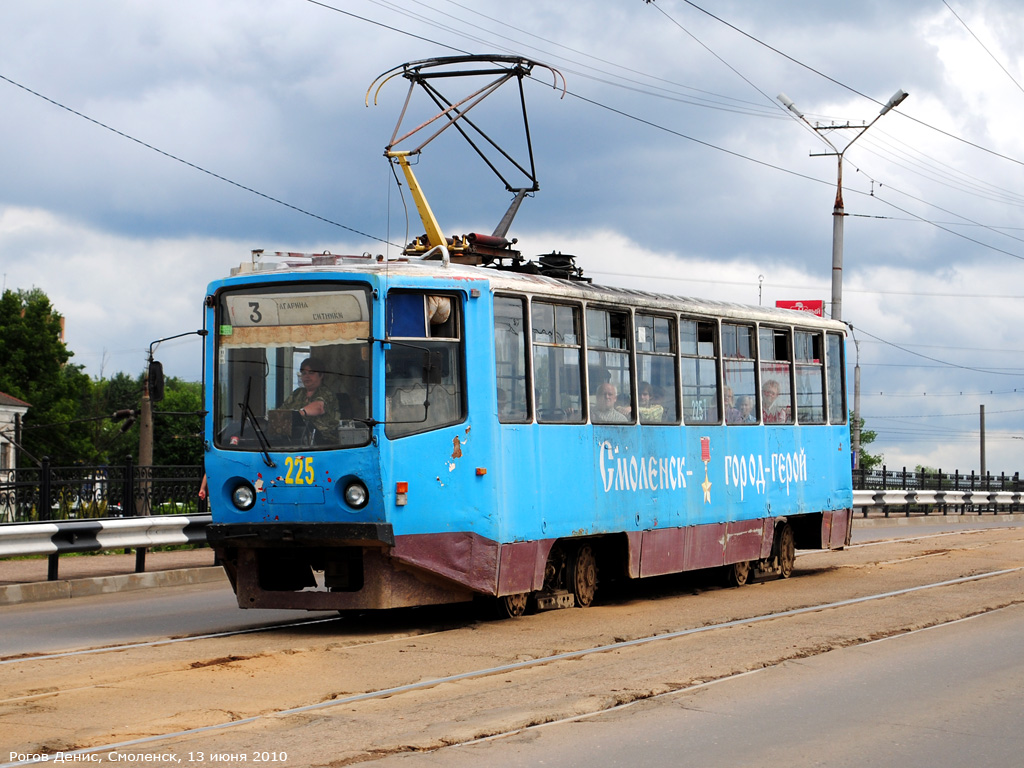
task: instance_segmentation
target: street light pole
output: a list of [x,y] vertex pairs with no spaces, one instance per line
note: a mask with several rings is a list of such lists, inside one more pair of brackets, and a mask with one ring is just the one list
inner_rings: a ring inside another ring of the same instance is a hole
[[152,403],[149,381],[149,366],[144,372],[140,412],[139,453],[139,466],[151,466],[153,459],[153,426]]
[[[909,95],[900,88],[887,102],[871,122],[863,126],[842,125],[836,126],[813,126],[791,100],[783,92],[776,97],[784,106],[805,123],[827,144],[832,148],[833,152],[815,154],[811,156],[826,156],[834,154],[837,158],[837,189],[833,212],[833,228],[831,317],[836,320],[842,320],[842,293],[844,226],[845,212],[842,191],[842,163],[845,152],[881,117],[904,101]],[[861,437],[859,343],[854,335],[857,359],[854,378],[854,401],[851,450],[855,470],[861,467],[860,447]],[[860,128],[859,132],[840,151],[823,132],[835,129],[845,129]],[[850,324],[851,334],[854,328]]]
[[[832,152],[812,154],[812,156],[828,156],[835,155],[837,159],[837,189],[833,212],[832,284],[831,317],[837,320],[842,320],[842,286],[844,223],[845,212],[842,191],[842,166],[844,154],[878,119],[907,98],[908,94],[900,88],[889,100],[871,122],[861,126],[847,124],[843,125],[815,126],[810,124],[804,115],[784,93],[780,93],[777,98],[787,108],[819,135],[822,140],[832,148]],[[858,133],[840,151],[823,132],[838,129],[859,129]]]

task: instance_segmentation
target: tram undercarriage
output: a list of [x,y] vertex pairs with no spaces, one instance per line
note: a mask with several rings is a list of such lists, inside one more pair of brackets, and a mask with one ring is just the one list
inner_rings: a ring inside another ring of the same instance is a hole
[[530,609],[545,610],[592,604],[602,573],[631,579],[711,568],[723,568],[727,583],[740,587],[753,577],[778,576],[786,578],[792,574],[796,548],[839,550],[850,543],[852,509],[797,516],[591,536],[500,544],[469,533],[390,537],[389,526],[380,526],[372,540],[359,540],[350,530],[324,537],[322,524],[245,526],[241,531],[229,525],[213,526],[209,536],[227,572],[241,608],[282,608],[316,610],[368,610],[467,602],[482,596],[497,599],[500,614],[518,616]]

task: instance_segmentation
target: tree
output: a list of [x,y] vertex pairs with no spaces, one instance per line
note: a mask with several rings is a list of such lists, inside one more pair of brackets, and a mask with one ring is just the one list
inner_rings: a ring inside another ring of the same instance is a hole
[[87,408],[83,409],[82,416],[94,419],[89,422],[95,462],[103,464],[121,464],[128,455],[137,458],[138,448],[138,428],[130,426],[132,422],[125,420],[114,422],[107,417],[118,411],[134,410],[138,408],[141,394],[141,379],[134,379],[121,371],[109,379],[98,379],[93,383],[92,396]]
[[24,420],[21,445],[36,461],[48,455],[54,464],[70,464],[86,459],[91,455],[89,429],[85,423],[78,421],[80,406],[89,399],[92,382],[79,366],[68,363],[71,354],[62,340],[62,320],[43,291],[34,288],[28,291],[6,290],[0,298],[0,373],[0,390],[29,403],[31,407]]
[[[120,464],[130,455],[137,462],[139,442],[138,424],[122,429],[129,421],[115,422],[109,416],[118,411],[140,409],[143,377],[118,373],[111,378],[92,381],[80,366],[69,363],[72,354],[62,340],[62,319],[42,290],[35,288],[29,290],[5,291],[0,299],[0,390],[29,403],[31,407],[24,420],[21,445],[35,462],[49,456],[52,465],[97,464]],[[202,384],[168,377],[165,398],[155,409],[154,465],[202,463],[202,420],[196,413],[202,409]]]
[[[860,458],[859,467],[865,471],[870,471],[883,463],[884,459],[884,454],[873,455],[866,452],[865,447],[873,442],[877,436],[877,432],[864,429],[864,418],[859,418],[860,434]],[[850,416],[851,429],[856,422],[851,411]]]
[[203,463],[203,422],[198,412],[203,408],[202,387],[199,382],[186,382],[173,376],[166,379],[164,400],[154,405],[154,444],[153,459],[154,465],[193,465]]
[[[153,465],[194,465],[202,462],[202,421],[198,413],[202,408],[202,388],[200,383],[169,377],[165,383],[165,398],[154,406],[154,432]],[[133,378],[122,372],[109,379],[94,381],[93,395],[88,414],[96,420],[90,422],[97,463],[120,464],[130,455],[137,463],[139,456],[139,422],[118,421],[102,418],[118,411],[129,410],[137,412],[140,407],[144,373]]]

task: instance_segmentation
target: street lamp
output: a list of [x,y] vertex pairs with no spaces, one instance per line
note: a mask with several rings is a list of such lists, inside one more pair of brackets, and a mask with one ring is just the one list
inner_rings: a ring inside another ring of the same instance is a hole
[[[908,94],[901,89],[894,94],[870,123],[860,126],[847,124],[843,125],[815,126],[810,124],[804,115],[784,93],[780,93],[777,98],[783,105],[818,134],[820,138],[832,148],[833,152],[812,154],[812,156],[826,156],[835,155],[837,159],[837,190],[833,213],[833,241],[831,318],[838,320],[842,320],[843,225],[845,215],[842,191],[842,161],[846,150],[882,116],[905,100]],[[837,129],[859,129],[858,133],[840,151],[823,132]]]

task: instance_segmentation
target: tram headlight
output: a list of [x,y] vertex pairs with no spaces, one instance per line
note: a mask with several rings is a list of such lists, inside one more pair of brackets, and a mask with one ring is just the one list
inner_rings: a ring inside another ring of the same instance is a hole
[[346,503],[354,509],[361,509],[366,506],[369,500],[369,495],[366,486],[361,482],[357,480],[347,484],[344,493],[344,498]]
[[236,487],[232,494],[232,503],[240,510],[245,511],[251,509],[254,505],[256,498],[255,491],[251,485],[244,483]]

